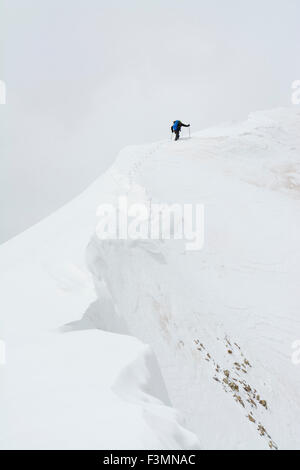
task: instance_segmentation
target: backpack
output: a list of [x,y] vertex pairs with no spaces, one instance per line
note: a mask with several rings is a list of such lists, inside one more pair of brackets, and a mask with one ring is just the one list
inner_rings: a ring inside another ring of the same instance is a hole
[[173,130],[175,133],[178,129],[180,122],[179,120],[178,120],[174,122],[173,126]]

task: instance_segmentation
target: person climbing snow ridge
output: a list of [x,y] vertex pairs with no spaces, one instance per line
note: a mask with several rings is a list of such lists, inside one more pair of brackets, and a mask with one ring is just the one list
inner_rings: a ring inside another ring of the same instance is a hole
[[171,129],[172,133],[175,133],[175,141],[179,140],[181,129],[183,127],[190,127],[190,124],[183,124],[181,121],[177,120],[175,122],[174,120],[172,127],[171,125]]

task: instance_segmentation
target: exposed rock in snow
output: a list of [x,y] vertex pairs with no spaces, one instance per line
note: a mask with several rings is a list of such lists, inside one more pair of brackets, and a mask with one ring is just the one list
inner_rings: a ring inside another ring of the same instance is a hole
[[97,201],[117,203],[118,197],[126,195],[131,202],[190,203],[203,203],[205,207],[205,247],[200,253],[186,252],[183,241],[102,241],[95,235],[90,242],[87,253],[88,264],[101,302],[104,282],[116,316],[125,322],[129,332],[153,347],[159,362],[172,403],[185,415],[188,427],[197,434],[203,448],[236,448],[279,449],[299,447],[300,391],[299,369],[291,362],[292,343],[300,338],[299,295],[300,257],[299,247],[300,231],[300,113],[296,108],[253,113],[245,123],[227,125],[197,133],[191,140],[183,140],[177,143],[164,142],[147,146],[127,148],[120,154],[112,168],[101,179],[102,194]]
[[[7,345],[7,364],[0,367],[1,422],[0,448],[175,448],[179,449],[196,448],[237,449],[299,448],[300,391],[299,369],[291,362],[292,343],[300,338],[299,308],[300,234],[300,113],[295,109],[281,109],[275,111],[255,113],[245,123],[225,125],[197,133],[189,140],[166,142],[124,149],[110,169],[80,196],[50,217],[1,247],[1,337]],[[205,246],[201,252],[186,252],[185,240],[100,240],[96,234],[96,210],[100,203],[117,204],[119,196],[126,196],[130,202],[157,203],[200,203],[205,205]]]

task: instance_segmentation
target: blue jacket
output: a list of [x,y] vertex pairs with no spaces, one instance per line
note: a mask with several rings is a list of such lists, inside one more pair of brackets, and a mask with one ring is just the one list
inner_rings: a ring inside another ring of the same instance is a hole
[[176,132],[180,132],[181,131],[181,127],[190,127],[190,124],[187,125],[182,123],[181,121],[177,120],[175,121],[174,121],[172,126],[171,127],[171,131],[176,133]]

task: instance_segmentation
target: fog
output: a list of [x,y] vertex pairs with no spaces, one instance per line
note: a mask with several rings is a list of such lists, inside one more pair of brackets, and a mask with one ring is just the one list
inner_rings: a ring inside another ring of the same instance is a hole
[[176,119],[190,122],[194,131],[222,122],[245,118],[250,111],[291,105],[291,83],[300,77],[299,45],[300,41],[300,0],[150,0],[109,0],[0,0],[0,20],[1,48],[0,79],[6,81],[7,103],[0,106],[1,167],[0,178],[0,206],[1,213],[0,242],[5,241],[44,217],[78,194],[110,165],[118,151],[124,146],[169,138],[170,123]]

